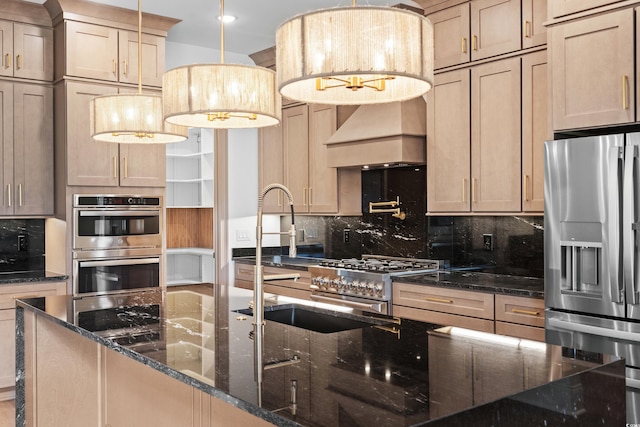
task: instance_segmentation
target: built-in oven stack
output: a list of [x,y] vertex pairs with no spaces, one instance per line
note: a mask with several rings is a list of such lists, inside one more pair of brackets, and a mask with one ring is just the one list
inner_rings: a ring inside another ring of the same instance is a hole
[[161,286],[162,238],[162,197],[152,197],[117,195],[74,195],[73,217],[73,297],[94,296],[133,292],[160,290]]
[[407,274],[435,273],[450,266],[447,261],[440,260],[418,259],[369,255],[365,255],[360,259],[322,260],[319,266],[309,267],[312,278],[312,292],[310,298],[316,301],[349,307],[359,311],[392,315],[392,277]]

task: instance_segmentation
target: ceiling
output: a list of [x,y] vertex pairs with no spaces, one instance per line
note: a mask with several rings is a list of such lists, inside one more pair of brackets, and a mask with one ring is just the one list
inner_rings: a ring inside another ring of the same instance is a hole
[[[297,14],[324,8],[352,5],[350,0],[227,0],[224,3],[225,14],[236,16],[238,20],[224,26],[225,51],[248,55],[268,48],[275,45],[275,29],[283,22]],[[142,12],[177,18],[183,21],[171,29],[168,35],[168,41],[216,49],[220,48],[219,34],[220,30],[218,20],[220,0],[142,0]],[[379,5],[388,6],[402,3],[416,7],[421,7],[412,0],[359,0],[356,5]],[[137,10],[137,0],[91,0],[95,2]],[[27,0],[43,4],[45,0]]]

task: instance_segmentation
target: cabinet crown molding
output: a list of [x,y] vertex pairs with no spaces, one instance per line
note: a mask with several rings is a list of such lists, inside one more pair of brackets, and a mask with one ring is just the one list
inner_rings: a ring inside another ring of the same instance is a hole
[[52,27],[52,21],[46,9],[41,4],[33,3],[21,0],[2,0],[2,7],[0,10],[0,19],[4,19],[12,21],[49,27]]

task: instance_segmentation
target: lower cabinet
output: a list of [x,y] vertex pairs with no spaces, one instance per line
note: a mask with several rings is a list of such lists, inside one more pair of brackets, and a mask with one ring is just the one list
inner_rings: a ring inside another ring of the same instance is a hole
[[478,292],[415,284],[393,282],[393,315],[399,317],[443,325],[459,327],[486,332],[538,341],[544,341],[545,337],[544,326],[544,299]]
[[[278,267],[273,267],[265,266],[263,272],[265,276],[276,274],[299,274],[300,278],[296,280],[286,279],[288,280],[265,281],[263,287],[264,291],[268,293],[296,298],[310,300],[311,288],[311,274],[305,270],[297,270]],[[246,289],[254,289],[254,265],[235,262],[235,275],[234,286]]]
[[0,389],[7,388],[11,388],[15,386],[15,298],[22,298],[39,297],[49,295],[61,295],[66,293],[66,282],[51,282],[49,283],[3,285],[0,289]]

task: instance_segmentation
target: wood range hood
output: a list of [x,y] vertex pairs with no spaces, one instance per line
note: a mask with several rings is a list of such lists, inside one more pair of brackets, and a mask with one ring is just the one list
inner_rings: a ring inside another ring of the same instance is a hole
[[325,143],[327,147],[327,166],[332,167],[353,167],[394,165],[426,164],[426,105],[422,96],[408,101],[381,104],[361,105],[355,111],[345,122]]

